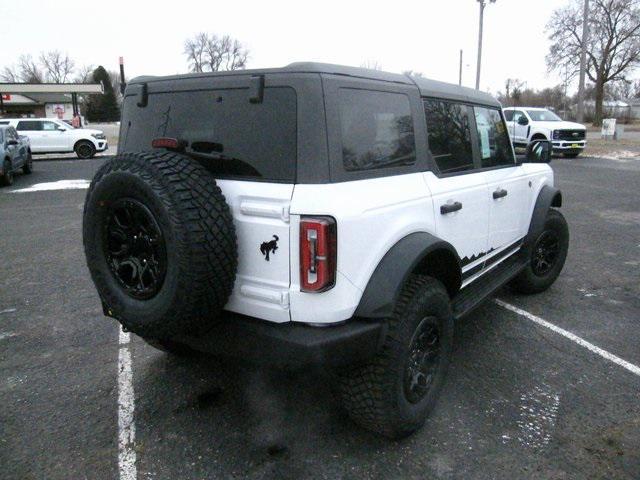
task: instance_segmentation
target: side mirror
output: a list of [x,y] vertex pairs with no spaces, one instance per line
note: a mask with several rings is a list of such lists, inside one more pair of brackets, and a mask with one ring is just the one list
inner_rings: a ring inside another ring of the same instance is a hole
[[63,127],[57,127],[56,130],[60,132],[65,132],[67,129]]
[[18,141],[14,139],[11,139],[7,141],[7,145],[11,146],[14,145],[18,145]]
[[550,141],[544,140],[534,140],[528,145],[526,153],[526,161],[530,163],[549,163],[551,160],[552,150],[552,146]]
[[519,117],[517,122],[518,124],[523,126],[528,125],[529,121],[524,115]]

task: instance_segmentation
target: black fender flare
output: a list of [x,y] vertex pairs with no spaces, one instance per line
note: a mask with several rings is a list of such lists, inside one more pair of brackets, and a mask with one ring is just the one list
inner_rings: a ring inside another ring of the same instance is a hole
[[524,241],[524,248],[530,248],[542,232],[547,215],[548,210],[552,207],[562,207],[562,194],[560,190],[548,185],[544,185],[538,195],[533,211],[528,232]]
[[461,283],[461,274],[460,259],[454,247],[449,243],[426,232],[418,232],[407,235],[390,248],[380,261],[370,279],[353,316],[364,318],[385,318],[391,316],[398,296],[409,275],[416,270],[428,255],[439,250],[445,250],[457,263],[457,268],[454,274],[454,287],[449,290],[458,290]]

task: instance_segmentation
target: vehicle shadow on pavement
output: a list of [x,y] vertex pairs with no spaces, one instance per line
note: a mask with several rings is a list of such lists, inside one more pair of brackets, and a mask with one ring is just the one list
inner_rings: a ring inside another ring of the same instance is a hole
[[[191,358],[180,358],[156,351],[136,338],[134,342],[134,372],[136,399],[137,444],[140,452],[140,472],[152,472],[160,477],[180,476],[190,478],[218,475],[236,475],[258,478],[272,475],[279,478],[304,478],[316,476],[338,477],[374,473],[386,477],[430,471],[437,475],[453,471],[454,459],[446,450],[449,442],[454,443],[459,431],[477,428],[478,415],[461,412],[465,402],[477,403],[478,388],[463,388],[469,382],[483,384],[491,377],[491,372],[465,371],[453,368],[442,399],[421,431],[405,440],[394,442],[371,433],[354,424],[342,409],[329,375],[321,370],[285,371],[202,355]],[[471,328],[464,320],[456,328],[456,337],[465,343],[480,344],[487,341],[487,326]],[[466,455],[468,441],[466,437],[458,447],[459,453]],[[418,449],[421,456],[408,459],[407,450]],[[472,364],[471,360],[457,358],[453,363]],[[466,357],[459,347],[456,357]]]
[[[477,472],[478,459],[493,466],[481,478],[521,478],[536,475],[546,478],[568,475],[589,476],[589,472],[607,469],[620,473],[634,466],[636,461],[628,445],[625,456],[606,454],[607,462],[592,452],[619,451],[619,441],[603,437],[611,411],[621,407],[614,401],[604,414],[593,390],[612,386],[605,369],[601,378],[583,375],[584,354],[514,318],[488,301],[468,317],[457,323],[453,361],[441,398],[422,430],[402,441],[393,442],[370,433],[354,424],[341,409],[327,375],[319,371],[288,372],[204,356],[186,359],[158,352],[137,339],[133,342],[136,437],[139,473],[164,478],[319,478],[465,478],[465,472]],[[573,425],[581,425],[584,430],[567,440],[566,428],[573,432]],[[567,384],[566,371],[575,379]],[[630,465],[616,464],[618,458]]]
[[[148,458],[142,453],[142,470],[153,471],[160,477],[178,474],[186,463],[195,463],[192,476],[239,473],[251,477],[261,477],[271,471],[276,472],[284,478],[309,476],[309,461],[316,462],[319,452],[336,460],[335,473],[344,471],[344,461],[355,462],[372,449],[384,449],[397,444],[374,435],[354,425],[342,410],[327,374],[317,370],[293,372],[253,366],[233,360],[201,356],[185,359],[154,351],[141,342],[136,342],[134,360],[136,403],[137,444],[145,451],[153,451]],[[191,452],[190,459],[181,457],[181,452]],[[331,465],[323,465],[321,470],[327,473]]]

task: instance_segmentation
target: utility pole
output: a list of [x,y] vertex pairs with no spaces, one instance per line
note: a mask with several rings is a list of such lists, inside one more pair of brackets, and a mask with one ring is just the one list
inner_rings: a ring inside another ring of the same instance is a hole
[[[483,25],[484,9],[486,5],[486,0],[477,0],[480,6],[479,23],[478,51],[477,65],[476,82],[476,89],[479,89],[480,85],[481,60],[482,54]],[[490,3],[495,3],[497,0],[489,0]]]
[[585,82],[586,60],[587,47],[589,31],[588,26],[589,0],[584,0],[583,20],[583,24],[581,44],[580,66],[579,77],[577,109],[577,122],[582,123],[584,119],[584,94]]
[[124,92],[126,87],[125,75],[124,70],[124,61],[122,56],[120,56],[119,59],[120,80],[120,91],[123,96]]
[[565,78],[564,85],[563,106],[563,117],[567,119],[567,99],[568,87],[569,75],[568,66],[565,66]]
[[463,51],[464,50],[460,49],[459,68],[459,85],[462,85],[462,78],[463,60]]

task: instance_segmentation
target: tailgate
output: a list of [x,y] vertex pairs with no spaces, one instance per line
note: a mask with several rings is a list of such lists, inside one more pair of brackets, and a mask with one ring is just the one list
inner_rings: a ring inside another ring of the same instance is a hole
[[290,265],[289,208],[294,186],[290,184],[270,183],[230,180],[217,180],[218,184],[222,190],[232,211],[238,243],[238,269],[234,289],[229,301],[225,308],[231,311],[276,322],[290,322],[289,305]]

